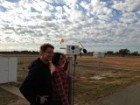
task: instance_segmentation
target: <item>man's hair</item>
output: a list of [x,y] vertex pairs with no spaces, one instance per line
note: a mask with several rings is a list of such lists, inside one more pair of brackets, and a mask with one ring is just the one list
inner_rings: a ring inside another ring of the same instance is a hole
[[60,56],[64,57],[66,56],[62,53],[56,52],[56,54],[55,52],[52,60],[52,64],[56,66],[60,65],[59,64]]
[[54,49],[54,46],[48,43],[46,43],[40,46],[40,54],[44,53],[48,48],[50,48]]

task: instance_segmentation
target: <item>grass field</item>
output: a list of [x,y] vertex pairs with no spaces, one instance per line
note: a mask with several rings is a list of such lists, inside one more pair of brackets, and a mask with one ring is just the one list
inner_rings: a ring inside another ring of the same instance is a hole
[[[84,105],[87,103],[93,105],[92,103],[100,98],[104,97],[115,92],[119,91],[128,86],[135,83],[140,82],[140,58],[126,57],[111,57],[101,58],[85,57],[79,58],[79,56],[77,60],[78,64],[76,66],[74,83],[75,88],[74,89],[74,102],[78,105]],[[28,69],[27,70],[29,63],[30,65],[31,61],[37,58],[37,56],[26,55],[22,56],[18,56],[18,81],[21,82],[22,82],[26,75],[27,75]],[[104,79],[94,79],[92,78],[96,76],[104,77]],[[0,91],[1,93],[1,89]]]
[[[90,103],[95,103],[93,102],[100,98],[121,90],[126,87],[134,83],[139,82],[140,82],[140,58],[130,58],[118,57],[110,58],[112,57],[102,58],[83,57],[82,58],[78,58],[78,64],[76,68],[76,73],[75,92],[75,102],[80,104]],[[92,79],[90,78],[94,76],[98,76],[105,77],[105,79],[98,80]],[[80,102],[78,101],[81,100]]]
[[14,102],[19,99],[18,98],[18,97],[0,88],[0,105],[8,105],[9,103]]

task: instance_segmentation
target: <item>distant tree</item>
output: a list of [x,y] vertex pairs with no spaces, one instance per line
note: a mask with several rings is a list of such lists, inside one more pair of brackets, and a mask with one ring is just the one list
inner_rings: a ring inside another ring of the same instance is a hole
[[130,50],[126,49],[121,49],[120,48],[119,53],[121,56],[125,56],[129,54],[130,54]]
[[0,54],[39,54],[39,52],[37,51],[31,51],[25,50],[23,51],[0,51]]
[[93,52],[86,52],[88,53],[83,53],[83,55],[86,55],[93,56]]
[[119,52],[117,51],[118,52],[114,52],[115,55],[119,55]]
[[106,55],[114,55],[114,52],[112,51],[108,51],[107,50]]
[[138,56],[139,55],[138,51],[135,51],[131,53],[131,55]]

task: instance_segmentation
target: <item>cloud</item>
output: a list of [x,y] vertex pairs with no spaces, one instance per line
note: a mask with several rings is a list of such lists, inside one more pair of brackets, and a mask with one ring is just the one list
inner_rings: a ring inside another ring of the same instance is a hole
[[120,19],[120,21],[122,21],[124,23],[132,23],[132,24],[138,21],[139,19],[136,14],[131,12],[132,13],[124,13]]
[[[39,45],[46,42],[49,42],[59,47],[59,40],[64,37],[65,41],[65,44],[75,44],[80,41],[88,47],[97,45],[124,45],[128,44],[129,45],[140,44],[139,28],[140,26],[140,4],[139,0],[110,0],[104,1],[106,0],[41,0],[43,1],[37,0],[4,0],[0,5],[0,43],[3,45],[7,45],[6,42],[10,46],[17,44],[22,45],[24,42],[26,45],[25,49],[28,48],[27,45],[34,46],[35,49],[35,45]],[[9,47],[12,48],[14,49],[14,47]],[[19,48],[21,47],[16,47]]]
[[135,0],[131,1],[133,0],[129,0],[119,1],[115,0],[114,3],[113,7],[118,10],[119,10],[123,12],[128,12],[139,11],[140,7],[140,1],[139,0]]

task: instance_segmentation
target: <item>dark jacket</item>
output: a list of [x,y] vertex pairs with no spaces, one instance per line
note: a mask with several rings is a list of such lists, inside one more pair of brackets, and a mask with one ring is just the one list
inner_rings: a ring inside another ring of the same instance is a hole
[[39,100],[38,96],[40,95],[41,96],[45,95],[49,96],[47,103],[49,104],[44,104],[45,105],[50,105],[49,103],[51,102],[52,87],[51,80],[51,75],[49,67],[49,63],[48,65],[43,63],[39,58],[37,60],[33,61],[33,62],[29,67],[29,72],[27,76],[21,85],[19,89],[20,89],[20,91],[23,95],[31,104],[32,105],[41,105],[39,104]]

